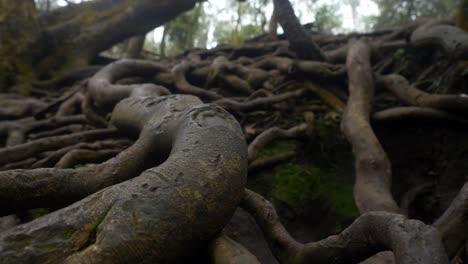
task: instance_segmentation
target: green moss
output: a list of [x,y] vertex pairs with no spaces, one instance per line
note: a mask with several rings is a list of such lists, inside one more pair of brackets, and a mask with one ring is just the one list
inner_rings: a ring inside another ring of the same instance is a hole
[[337,170],[327,164],[306,164],[302,165],[295,162],[289,162],[279,166],[276,170],[274,177],[275,184],[270,193],[271,198],[285,203],[293,209],[303,207],[305,203],[309,202],[314,199],[318,199],[326,201],[331,209],[334,211],[338,219],[349,219],[357,216],[357,212],[353,198],[353,184],[339,174]]
[[401,49],[397,49],[393,54],[393,57],[396,58],[402,58],[404,57],[406,52],[405,51],[404,49],[400,48]]
[[112,207],[109,207],[106,211],[101,214],[98,218],[91,226],[90,231],[90,235],[87,242],[87,245],[93,244],[96,240],[97,230],[99,226],[105,218],[109,212]]
[[22,95],[25,96],[31,96],[32,92],[32,85],[29,83],[19,83],[10,88],[9,92]]
[[316,194],[312,192],[318,188],[318,177],[316,177],[318,172],[315,167],[301,166],[294,162],[288,162],[288,163],[280,165],[276,170],[274,178],[276,183],[270,193],[270,196],[287,204],[292,208],[303,205],[304,202],[308,200],[308,198]]
[[304,118],[302,113],[298,112],[294,112],[284,111],[281,112],[277,111],[275,113],[275,117],[274,124],[279,127],[284,128],[289,128],[297,125],[304,122]]
[[259,156],[267,157],[290,151],[296,152],[295,158],[289,161],[278,164],[273,170],[265,171],[249,177],[248,187],[258,192],[270,200],[285,205],[297,213],[302,212],[303,208],[310,207],[323,206],[323,213],[331,214],[334,224],[330,223],[336,230],[340,230],[348,224],[358,216],[358,212],[355,206],[353,196],[354,175],[353,158],[350,147],[339,131],[339,121],[327,117],[325,114],[318,114],[316,121],[316,137],[313,144],[310,144],[292,140],[284,141],[277,141],[259,152]]
[[332,133],[339,127],[339,123],[335,120],[331,119],[325,117],[325,115],[319,115],[316,119],[315,125],[315,129],[316,135],[320,138],[324,138],[328,136]]
[[407,71],[411,68],[410,66],[412,57],[411,55],[407,53],[405,49],[397,49],[393,54],[396,64],[396,72],[402,74],[406,76]]
[[257,159],[261,159],[277,155],[287,154],[297,152],[298,146],[297,141],[293,140],[279,140],[274,142],[273,142],[267,146],[260,150],[257,156]]
[[67,228],[62,234],[62,238],[66,240],[70,239],[73,235],[75,231],[75,230],[71,228]]
[[31,219],[35,219],[47,214],[50,212],[50,209],[46,208],[35,208],[37,209],[33,209],[29,210],[29,215]]
[[72,167],[75,169],[80,168],[84,166],[83,164],[76,164]]
[[457,63],[457,67],[458,73],[459,71],[461,75],[464,76],[468,75],[468,61],[466,60],[459,60]]

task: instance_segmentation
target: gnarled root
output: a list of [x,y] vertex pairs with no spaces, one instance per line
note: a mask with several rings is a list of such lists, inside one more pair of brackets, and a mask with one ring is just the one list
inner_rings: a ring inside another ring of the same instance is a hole
[[280,263],[290,263],[294,264],[307,263],[356,263],[384,250],[392,250],[398,263],[413,264],[417,263],[426,264],[432,263],[437,264],[449,263],[439,234],[436,229],[417,220],[410,220],[401,215],[387,212],[370,212],[362,215],[340,234],[329,237],[320,241],[303,244],[296,241],[287,231],[281,223],[273,205],[261,196],[247,189],[241,205],[255,218],[269,244],[271,250]]

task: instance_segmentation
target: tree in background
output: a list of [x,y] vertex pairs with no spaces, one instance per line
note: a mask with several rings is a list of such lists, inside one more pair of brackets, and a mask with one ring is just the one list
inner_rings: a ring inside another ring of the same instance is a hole
[[338,6],[335,4],[326,4],[317,8],[314,13],[315,17],[314,24],[317,29],[324,32],[331,32],[334,30],[338,29],[342,26],[342,22],[340,18],[337,13],[338,11]]
[[367,28],[376,30],[392,28],[404,25],[417,19],[422,17],[439,18],[445,18],[454,14],[454,12],[457,0],[423,0],[425,1],[417,0],[373,0],[378,6],[381,13],[377,16],[371,16],[366,18]]
[[174,55],[195,47],[205,48],[207,43],[208,37],[207,17],[205,12],[203,3],[198,3],[192,10],[181,15],[164,25],[164,30],[160,51],[162,56],[166,55],[166,49],[162,47],[167,47],[167,53]]
[[243,2],[235,0],[229,0],[227,5],[230,10],[235,10],[235,14],[233,18],[236,22],[232,24],[232,20],[224,21],[225,20],[220,20],[214,17],[212,20],[212,24],[214,27],[214,38],[217,43],[220,43],[238,45],[247,39],[262,33],[265,33],[267,22],[265,11],[265,7],[270,2],[267,0],[259,0],[245,1]]

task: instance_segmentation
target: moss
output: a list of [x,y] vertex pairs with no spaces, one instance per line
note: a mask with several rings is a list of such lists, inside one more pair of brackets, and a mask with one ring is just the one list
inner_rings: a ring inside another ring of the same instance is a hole
[[271,157],[271,156],[287,154],[297,152],[298,146],[298,142],[294,140],[278,140],[261,149],[258,154],[257,157],[258,159],[262,159],[266,157]]
[[26,97],[31,96],[32,92],[32,85],[29,83],[19,83],[10,88],[9,92],[21,95],[26,96]]
[[90,230],[90,234],[88,240],[86,244],[89,245],[95,243],[97,234],[97,230],[99,226],[103,221],[109,212],[112,207],[109,207],[106,211],[101,214],[98,218],[91,226]]
[[468,75],[468,61],[466,60],[459,60],[457,63],[457,67],[458,73],[459,71],[461,75],[464,76]]
[[396,58],[402,58],[404,57],[406,52],[405,51],[404,49],[400,48],[401,49],[397,49],[393,54],[393,57]]
[[[353,160],[350,146],[339,131],[339,122],[325,114],[317,114],[316,125],[316,139],[312,145],[302,143],[292,140],[275,142],[264,149],[258,154],[265,157],[292,151],[296,153],[295,158],[279,164],[272,170],[264,171],[250,177],[248,183],[248,187],[258,192],[275,203],[285,205],[298,214],[305,212],[303,208],[312,207],[314,211],[326,214],[331,214],[335,222],[330,224],[337,230],[341,230],[358,216],[358,212],[355,206],[353,196],[354,175]],[[323,208],[315,208],[319,205]]]
[[75,230],[71,228],[68,228],[64,230],[62,234],[62,238],[66,240],[67,240],[71,238],[75,232]]
[[275,117],[274,124],[279,127],[284,128],[290,128],[304,122],[304,118],[302,113],[298,112],[281,111],[276,111],[275,113]]
[[75,169],[80,168],[84,166],[83,164],[76,164],[72,167]]
[[306,164],[302,165],[295,162],[289,162],[279,166],[276,170],[274,177],[275,184],[268,196],[274,199],[285,203],[290,207],[294,209],[303,207],[306,203],[316,199],[324,200],[337,216],[338,219],[351,219],[357,216],[357,212],[353,198],[353,184],[339,174],[337,170],[327,164]]
[[29,210],[29,213],[30,219],[35,219],[47,214],[50,212],[50,209],[46,208],[35,208],[37,209],[33,209]]

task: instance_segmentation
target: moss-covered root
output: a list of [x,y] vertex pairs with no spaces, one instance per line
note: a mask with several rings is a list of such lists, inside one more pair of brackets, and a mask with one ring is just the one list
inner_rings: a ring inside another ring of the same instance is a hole
[[417,220],[409,220],[398,214],[383,212],[372,212],[363,214],[345,230],[341,234],[329,237],[317,242],[302,244],[292,238],[280,221],[275,209],[271,203],[261,196],[247,189],[241,205],[255,218],[276,258],[282,263],[298,264],[307,263],[357,263],[383,250],[391,250],[395,253],[397,263],[406,264],[448,264],[449,260],[446,254],[439,234],[436,229]]
[[147,170],[135,178],[107,188],[63,209],[16,227],[0,235],[0,254],[2,263],[23,263],[32,261],[51,263],[59,262],[76,263],[143,263],[151,260],[151,263],[183,263],[196,254],[218,235],[221,230],[231,217],[242,197],[247,171],[247,149],[240,126],[232,116],[220,108],[212,105],[198,105],[185,112],[176,123],[162,130],[159,122],[148,121],[140,135],[154,141],[160,142],[160,147],[168,149],[170,154],[166,161],[159,166]]

